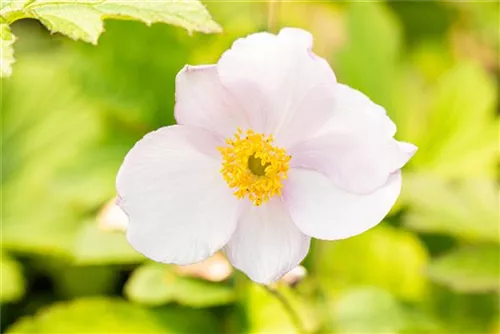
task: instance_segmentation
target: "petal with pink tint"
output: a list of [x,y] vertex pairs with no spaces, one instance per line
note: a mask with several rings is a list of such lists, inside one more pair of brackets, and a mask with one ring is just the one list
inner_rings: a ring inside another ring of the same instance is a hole
[[348,192],[335,185],[325,176],[318,172],[309,170],[294,169],[289,171],[289,178],[286,183],[283,193],[283,199],[293,221],[300,230],[306,235],[320,239],[333,240],[342,239],[357,235],[377,225],[387,214],[399,196],[401,185],[401,175],[399,171],[391,175],[386,184],[371,194],[361,195]]
[[333,116],[318,135],[296,145],[289,150],[292,157],[291,167],[318,171],[329,177],[332,182],[345,190],[361,194],[367,194],[384,185],[392,173],[403,167],[416,151],[416,147],[411,144],[398,142],[392,137],[395,132],[395,127],[391,120],[387,117],[384,110],[370,101],[367,97],[356,91],[343,85],[338,85],[336,103],[333,108]]
[[385,109],[372,101],[365,95],[359,91],[343,84],[337,83],[334,88],[334,103],[330,106],[331,116],[317,134],[318,136],[329,133],[350,131],[352,132],[361,133],[368,130],[382,136],[389,137],[393,137],[396,132],[396,126],[393,122],[387,115]]
[[333,102],[333,98],[325,87],[330,87],[336,82],[335,75],[326,61],[312,53],[312,38],[310,34],[300,29],[286,28],[277,35],[266,33],[253,34],[245,38],[237,40],[230,49],[223,54],[217,65],[217,69],[222,83],[238,100],[245,109],[252,130],[266,134],[274,134],[279,145],[288,146],[309,135],[320,128],[328,119],[331,115],[330,106]]
[[259,283],[268,284],[278,280],[289,271],[297,266],[305,257],[309,248],[310,238],[304,235],[293,223],[281,199],[275,198],[261,206],[248,205],[242,215],[235,233],[225,248],[226,254],[230,262],[245,273],[253,280]]
[[185,125],[201,127],[216,132],[225,138],[232,136],[238,127],[245,128],[249,127],[245,112],[233,96],[221,85],[215,65],[197,66],[192,66],[186,65],[178,74],[176,78],[176,95],[175,116],[178,123]]
[[125,158],[117,177],[117,188],[120,199],[119,205],[129,217],[129,225],[127,231],[127,237],[131,245],[138,251],[158,262],[182,264],[189,264],[205,259],[224,246],[234,232],[240,211],[239,203],[220,175],[220,159],[214,152],[219,142],[219,138],[210,132],[202,129],[182,126],[171,126],[162,128],[147,135],[135,145]]
[[397,141],[391,138],[382,138],[378,136],[347,134],[337,133],[315,138],[297,145],[289,151],[292,157],[290,164],[292,168],[297,168],[313,170],[320,172],[328,177],[332,183],[345,190],[360,194],[366,194],[374,191],[385,184],[391,174],[401,168],[410,158],[415,151],[403,151]]

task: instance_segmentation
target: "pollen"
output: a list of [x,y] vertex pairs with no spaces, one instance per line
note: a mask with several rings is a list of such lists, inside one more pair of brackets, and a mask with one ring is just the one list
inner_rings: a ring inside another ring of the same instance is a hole
[[273,136],[266,136],[248,129],[245,133],[239,128],[232,139],[226,139],[227,146],[218,148],[223,158],[222,167],[220,171],[224,179],[230,188],[234,189],[234,195],[238,198],[242,198],[247,197],[254,205],[258,206],[266,202],[272,197],[281,195],[281,190],[283,186],[282,181],[287,178],[287,173],[291,157],[286,153],[285,149],[273,146]]

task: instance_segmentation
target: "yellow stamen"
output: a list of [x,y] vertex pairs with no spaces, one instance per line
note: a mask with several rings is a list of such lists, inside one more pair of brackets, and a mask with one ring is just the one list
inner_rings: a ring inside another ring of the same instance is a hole
[[222,155],[223,159],[221,173],[230,188],[235,188],[234,195],[239,198],[247,197],[257,206],[267,201],[272,197],[276,195],[281,196],[282,180],[286,179],[289,166],[289,162],[291,158],[284,149],[273,146],[273,137],[247,130],[244,137],[242,130],[238,128],[233,139],[226,139],[227,146],[218,148]]

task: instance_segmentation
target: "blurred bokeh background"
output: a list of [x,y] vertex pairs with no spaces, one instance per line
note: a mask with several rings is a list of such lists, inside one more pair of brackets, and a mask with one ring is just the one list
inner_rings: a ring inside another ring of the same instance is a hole
[[153,264],[131,249],[123,236],[123,217],[113,207],[115,175],[125,154],[146,132],[173,123],[174,77],[184,64],[214,63],[236,38],[258,31],[294,26],[307,29],[315,36],[315,52],[328,60],[340,81],[359,89],[385,108],[398,127],[397,139],[417,144],[419,151],[404,170],[403,192],[397,205],[383,223],[362,235],[338,242],[314,241],[304,265],[309,274],[295,285],[280,281],[278,288],[298,312],[308,331],[318,333],[500,333],[499,302],[500,279],[499,176],[499,2],[389,2],[282,2],[273,7],[271,19],[267,2],[206,2],[208,10],[225,31],[221,34],[188,34],[185,30],[169,25],[107,20],[97,47],[49,32],[35,20],[20,20],[11,27],[18,38],[13,76],[1,80],[2,217],[1,226],[1,333],[126,333],[293,333],[296,329],[281,303],[261,286],[251,283],[240,272],[231,272],[221,257],[191,269]]

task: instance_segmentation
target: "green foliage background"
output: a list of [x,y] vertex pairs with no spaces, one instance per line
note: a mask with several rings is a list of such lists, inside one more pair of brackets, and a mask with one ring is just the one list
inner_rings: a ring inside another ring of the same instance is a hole
[[420,150],[404,170],[403,193],[397,205],[382,224],[359,236],[337,242],[315,241],[305,263],[310,275],[294,288],[280,284],[279,289],[297,309],[309,332],[327,333],[500,333],[499,305],[500,275],[500,248],[498,168],[499,148],[499,2],[403,2],[388,3],[368,2],[285,2],[277,4],[275,19],[269,20],[267,2],[206,2],[211,15],[223,28],[222,34],[189,34],[181,28],[162,24],[147,26],[141,22],[107,20],[97,46],[49,33],[37,20],[22,20],[13,24],[12,31],[17,37],[12,77],[1,80],[2,217],[1,228],[1,331],[9,333],[292,333],[295,327],[280,303],[269,293],[237,272],[221,284],[178,276],[172,267],[149,263],[129,247],[122,233],[101,231],[96,222],[97,212],[115,195],[114,178],[125,154],[146,132],[173,123],[174,77],[184,64],[214,63],[236,38],[258,31],[296,25],[313,32],[316,42],[315,51],[330,62],[340,81],[359,89],[386,108],[398,127],[398,139],[415,143]]

